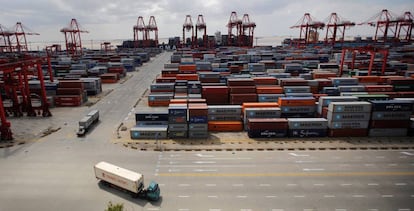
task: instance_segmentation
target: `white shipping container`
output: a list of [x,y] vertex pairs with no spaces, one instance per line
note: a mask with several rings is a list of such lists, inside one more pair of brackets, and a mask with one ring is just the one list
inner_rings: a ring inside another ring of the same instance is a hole
[[106,162],[100,162],[94,166],[94,169],[96,178],[107,182],[122,188],[131,192],[136,193],[140,192],[143,188],[144,179],[143,175],[123,168],[116,166]]

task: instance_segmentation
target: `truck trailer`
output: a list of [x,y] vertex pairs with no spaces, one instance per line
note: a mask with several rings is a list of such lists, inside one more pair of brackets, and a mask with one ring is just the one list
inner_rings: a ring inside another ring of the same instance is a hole
[[90,112],[84,117],[79,121],[79,126],[77,134],[78,136],[82,136],[86,134],[86,133],[90,128],[91,126],[99,121],[99,111],[97,110],[93,110]]
[[152,181],[147,188],[144,188],[144,175],[140,174],[127,169],[122,168],[106,162],[98,162],[94,167],[95,174],[96,178],[105,184],[111,185],[121,189],[131,194],[135,198],[137,197],[146,199],[152,201],[157,201],[160,196],[160,188],[156,182]]

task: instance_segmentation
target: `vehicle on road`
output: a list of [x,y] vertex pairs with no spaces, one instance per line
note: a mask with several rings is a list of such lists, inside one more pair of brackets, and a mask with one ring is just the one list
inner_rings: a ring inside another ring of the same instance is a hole
[[78,136],[84,136],[88,131],[91,127],[91,126],[99,121],[99,111],[97,110],[93,110],[90,112],[84,117],[79,121],[79,127],[77,133]]
[[122,168],[112,164],[103,161],[96,164],[94,168],[96,178],[105,184],[114,186],[126,191],[130,193],[133,197],[137,197],[149,200],[150,201],[157,201],[160,197],[160,189],[157,183],[153,181],[151,181],[148,187],[144,189],[144,177],[143,175],[127,169]]

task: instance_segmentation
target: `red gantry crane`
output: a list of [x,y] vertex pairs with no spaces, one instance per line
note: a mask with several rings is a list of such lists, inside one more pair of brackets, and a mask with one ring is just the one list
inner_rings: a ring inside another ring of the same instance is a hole
[[203,47],[207,48],[208,46],[208,39],[206,30],[207,28],[206,23],[204,21],[203,15],[199,14],[201,15],[198,15],[195,32],[195,47],[200,47],[198,40],[198,31],[202,31],[203,32],[202,39]]
[[11,38],[9,37],[14,36],[14,35],[11,31],[2,25],[0,24],[0,42],[0,52],[12,52],[11,43]]
[[342,44],[345,38],[345,30],[350,27],[355,26],[355,23],[350,21],[346,20],[338,15],[337,13],[331,13],[331,14],[327,19],[326,23],[327,21],[326,28],[327,26],[326,33],[325,42],[326,44],[335,45],[336,42],[341,42]]
[[241,29],[242,34],[240,34],[240,39],[242,39],[242,41],[241,46],[252,47],[253,47],[254,34],[254,30],[256,26],[255,22],[250,21],[249,15],[245,13],[242,19],[242,31]]
[[141,42],[142,43],[146,41],[147,39],[147,29],[142,16],[139,16],[137,20],[137,24],[133,27],[134,37],[134,46],[137,47],[143,47],[143,45],[139,43]]
[[28,51],[28,47],[27,42],[26,35],[39,35],[39,33],[31,32],[31,30],[24,26],[21,22],[17,22],[13,29],[11,30],[6,29],[4,26],[0,26],[0,36],[2,36],[1,47],[3,52],[20,52],[18,53],[26,52]]
[[[186,15],[185,21],[183,25],[183,46],[190,45],[191,45],[192,49],[194,46],[194,28],[191,17],[190,15]],[[191,38],[189,38],[189,42],[187,39],[185,35],[187,34],[184,32],[189,32],[191,29]]]
[[76,19],[73,18],[70,23],[69,26],[64,28],[60,30],[65,36],[66,50],[68,55],[73,56],[78,56],[82,55],[82,50],[81,33],[88,33],[88,31],[84,30],[81,29]]
[[404,13],[403,16],[398,18],[399,26],[398,24],[397,38],[401,41],[406,41],[410,42],[412,38],[412,31],[414,24],[414,18],[410,11],[408,11]]
[[297,40],[297,47],[303,47],[311,43],[317,43],[319,38],[317,30],[319,29],[323,29],[326,25],[322,22],[318,21],[314,18],[308,13],[303,14],[305,15],[293,26],[289,28],[298,28],[300,29],[300,33],[299,40]]
[[398,21],[395,17],[395,16],[391,14],[391,12],[386,9],[383,9],[382,11],[376,14],[371,18],[369,20],[359,24],[359,25],[363,25],[365,24],[376,27],[375,35],[374,37],[374,41],[379,42],[379,41],[386,42],[391,41],[395,41],[397,37],[397,33]]
[[[228,39],[227,44],[230,46],[239,46],[240,42],[240,36],[238,35],[242,34],[242,20],[238,19],[237,14],[234,10],[231,14],[227,25],[228,29]],[[236,31],[236,33],[233,33],[233,29],[237,30]]]
[[[146,39],[148,40],[149,44],[147,44],[147,47],[157,47],[159,42],[158,37],[158,29],[156,21],[154,16],[150,16],[149,22],[147,26],[146,27]],[[153,41],[151,38],[151,32],[152,32],[154,36]]]

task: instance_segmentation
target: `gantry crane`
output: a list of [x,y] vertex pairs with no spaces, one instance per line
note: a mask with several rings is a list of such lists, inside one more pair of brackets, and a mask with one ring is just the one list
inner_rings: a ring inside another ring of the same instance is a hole
[[380,41],[384,42],[395,41],[397,37],[397,33],[398,21],[395,17],[395,16],[391,14],[391,12],[386,9],[383,9],[382,11],[376,14],[371,18],[369,20],[359,24],[360,25],[368,24],[368,25],[376,27],[375,35],[374,37],[374,41],[378,42]]
[[[147,47],[157,47],[159,42],[158,37],[158,29],[156,21],[154,16],[150,16],[149,22],[147,26],[146,27],[146,40],[150,43],[145,46]],[[153,33],[153,37],[155,38],[151,39],[151,32]]]
[[39,33],[32,32],[20,22],[19,23],[18,21],[11,31],[7,29],[3,26],[0,26],[0,36],[2,36],[2,51],[11,52],[19,52],[17,53],[27,52],[28,50],[26,35],[39,35]]
[[317,30],[319,29],[323,29],[326,25],[322,22],[318,21],[314,18],[308,13],[303,14],[305,15],[293,26],[289,28],[299,28],[300,30],[300,34],[299,39],[296,44],[297,44],[297,47],[303,47],[309,44],[313,43],[317,43],[319,38]]
[[[231,14],[227,25],[228,29],[228,39],[227,44],[230,46],[239,46],[240,42],[240,36],[238,36],[242,34],[242,20],[238,19],[237,14],[234,10]],[[236,33],[233,33],[233,29],[237,30],[236,31]]]
[[207,48],[208,46],[208,42],[207,31],[206,33],[207,28],[206,23],[204,21],[203,15],[199,14],[201,15],[198,15],[195,32],[195,47],[200,47],[198,40],[198,31],[203,31],[202,39],[203,47]]
[[[192,22],[191,17],[190,15],[186,15],[185,21],[183,25],[183,46],[189,45],[193,48],[195,43],[194,42],[194,27]],[[185,32],[189,32],[191,29],[191,37],[189,41],[186,39]]]
[[345,38],[345,30],[350,27],[355,26],[355,23],[350,21],[346,20],[338,15],[337,13],[331,13],[331,15],[327,18],[325,43],[329,45],[334,45],[338,41],[342,43],[344,43],[343,42]]
[[[134,46],[137,47],[143,47],[143,43],[147,40],[147,29],[144,21],[142,16],[139,16],[137,20],[137,24],[133,27],[134,37]],[[140,35],[141,33],[141,37]]]
[[399,26],[398,24],[397,38],[401,41],[406,41],[410,42],[412,38],[412,31],[414,24],[414,18],[410,11],[408,11],[404,13],[403,16],[398,18]]
[[239,35],[240,38],[242,43],[240,44],[239,45],[247,47],[253,47],[254,34],[254,30],[256,26],[255,22],[250,21],[250,19],[248,14],[244,14],[242,20],[242,30],[240,31],[243,33]]
[[66,49],[68,55],[73,56],[78,56],[82,55],[82,50],[81,33],[88,33],[88,31],[84,30],[81,29],[76,19],[73,18],[70,23],[69,26],[64,28],[59,31],[63,33],[64,33],[65,37]]

